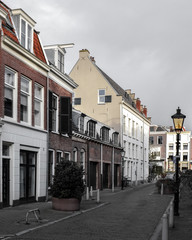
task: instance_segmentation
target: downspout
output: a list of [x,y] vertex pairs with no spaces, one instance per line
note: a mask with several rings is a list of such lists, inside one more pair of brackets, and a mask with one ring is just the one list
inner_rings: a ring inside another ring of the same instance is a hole
[[112,165],[111,163],[112,167],[111,165],[111,170],[112,174],[111,172],[112,178],[112,192],[114,192],[114,147],[113,145],[112,156]]
[[46,165],[47,171],[46,169],[47,174],[46,179],[46,200],[47,202],[49,197],[48,192],[48,181],[49,171],[48,173],[49,166],[48,168],[49,164],[49,73],[48,71],[47,78],[47,112],[46,110],[47,114],[47,154],[46,158],[47,157]]
[[100,190],[103,190],[103,144],[101,143],[100,153],[101,155],[101,171],[100,180],[101,178]]

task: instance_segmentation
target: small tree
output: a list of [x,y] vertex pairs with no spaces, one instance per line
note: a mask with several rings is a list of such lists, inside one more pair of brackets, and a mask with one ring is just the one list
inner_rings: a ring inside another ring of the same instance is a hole
[[51,188],[51,193],[53,197],[60,198],[77,198],[80,202],[85,190],[85,186],[83,178],[84,172],[83,167],[78,165],[76,162],[69,161],[63,160],[65,161],[61,161],[56,167],[55,170],[55,174]]

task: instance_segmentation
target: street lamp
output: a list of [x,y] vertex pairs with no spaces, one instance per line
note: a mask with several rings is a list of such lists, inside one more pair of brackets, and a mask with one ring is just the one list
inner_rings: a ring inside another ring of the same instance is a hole
[[121,178],[121,190],[125,189],[124,188],[124,160],[125,152],[123,149],[121,152],[122,168],[122,172],[121,175],[122,173]]
[[177,135],[176,140],[176,155],[175,172],[175,178],[176,188],[174,196],[174,214],[175,216],[179,216],[179,184],[180,186],[179,177],[179,162],[180,158],[179,154],[180,136],[180,134],[183,128],[184,119],[187,117],[181,113],[181,109],[178,107],[176,114],[175,113],[172,117],[174,125],[174,128]]

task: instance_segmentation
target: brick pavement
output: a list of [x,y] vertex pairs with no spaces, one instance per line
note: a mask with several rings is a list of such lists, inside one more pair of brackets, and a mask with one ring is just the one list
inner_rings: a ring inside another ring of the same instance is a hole
[[[113,194],[111,190],[105,190],[100,192],[101,196],[101,200],[100,204],[96,203],[96,197],[93,197],[93,200],[83,200],[82,202],[80,211],[74,212],[65,212],[57,211],[53,210],[51,206],[51,202],[37,203],[28,204],[2,209],[0,211],[0,239],[9,239],[5,237],[12,236],[17,233],[24,233],[25,231],[32,230],[39,227],[43,225],[48,225],[51,223],[61,221],[66,218],[74,217],[85,212],[101,206],[108,203],[112,199],[113,195],[121,191],[118,187]],[[30,217],[29,222],[31,223],[28,225],[25,224],[25,218],[27,211],[35,208],[39,208],[41,213],[42,220],[38,223],[35,218]],[[176,228],[170,232],[173,237]],[[130,191],[133,189],[129,187],[124,191]],[[142,187],[144,185],[141,185],[136,188]],[[172,239],[181,239],[179,238],[169,238]],[[190,240],[190,238],[186,238],[186,240]],[[177,227],[177,220],[175,224]],[[178,235],[176,232],[176,236]]]

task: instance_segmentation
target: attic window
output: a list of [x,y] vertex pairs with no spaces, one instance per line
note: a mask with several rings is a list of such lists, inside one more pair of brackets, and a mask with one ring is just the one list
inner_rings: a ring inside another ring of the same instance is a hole
[[16,29],[17,33],[21,46],[22,46],[31,52],[33,51],[33,30],[35,26],[35,21],[29,16],[21,9],[14,9],[16,10],[12,10],[13,19]]

